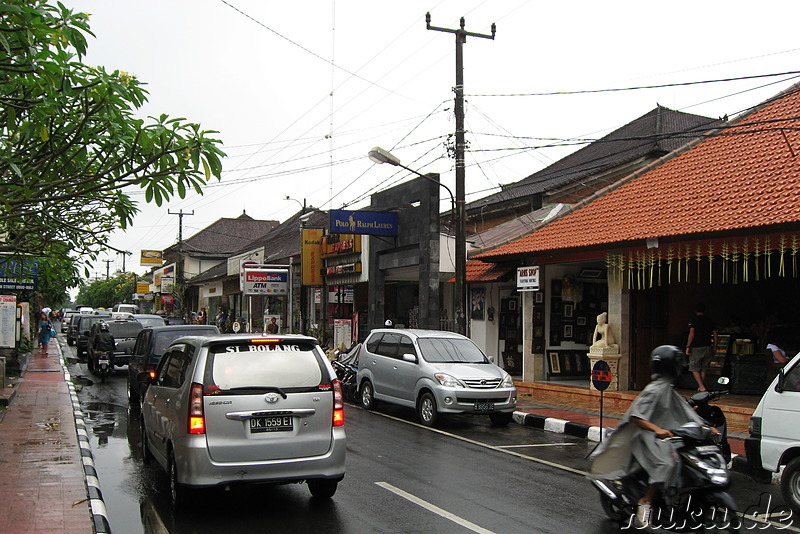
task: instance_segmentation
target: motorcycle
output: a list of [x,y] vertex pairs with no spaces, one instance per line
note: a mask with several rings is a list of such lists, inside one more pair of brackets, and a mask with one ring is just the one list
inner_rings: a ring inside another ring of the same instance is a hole
[[[717,434],[712,433],[711,427],[692,422],[671,430],[675,437],[668,438],[675,446],[681,462],[681,484],[675,495],[670,496],[653,503],[650,526],[676,531],[714,529],[736,533],[742,524],[736,512],[736,503],[726,490],[731,478],[727,466],[730,459],[730,447],[727,441],[727,428],[725,416],[720,408],[708,404],[726,392],[720,391],[696,393],[687,401],[707,423],[717,429]],[[611,481],[593,479],[592,483],[599,490],[603,510],[609,518],[620,523],[625,528],[632,528],[640,498],[644,496],[649,486],[647,474],[642,468],[633,474]],[[718,384],[724,385],[728,383],[728,378],[721,377]]]
[[358,358],[361,344],[355,344],[349,351],[340,353],[331,363],[342,386],[343,394],[346,400],[352,401],[356,401],[358,397],[356,376],[358,371]]
[[101,379],[101,382],[105,382],[106,377],[110,375],[113,371],[112,356],[107,352],[102,352],[98,354],[97,366],[96,370]]

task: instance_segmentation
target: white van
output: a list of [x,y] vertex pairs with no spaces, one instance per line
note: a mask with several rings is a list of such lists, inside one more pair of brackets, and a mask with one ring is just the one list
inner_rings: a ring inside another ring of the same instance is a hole
[[781,488],[785,503],[800,517],[800,353],[798,353],[778,374],[762,397],[750,421],[750,436],[745,443],[748,465],[777,473],[784,465],[781,477]]
[[139,306],[132,304],[117,304],[113,306],[112,313],[116,313],[118,312],[136,314],[134,313],[139,313]]

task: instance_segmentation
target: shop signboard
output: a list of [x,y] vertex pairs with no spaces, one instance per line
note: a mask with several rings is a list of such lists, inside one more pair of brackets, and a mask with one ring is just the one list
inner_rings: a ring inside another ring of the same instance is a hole
[[375,235],[382,235],[393,236],[398,235],[398,218],[397,213],[389,212],[354,211],[336,210],[330,210],[329,226],[331,234],[332,233]]
[[156,250],[141,250],[140,259],[140,265],[161,265],[163,260],[162,251]]
[[289,273],[288,269],[277,269],[255,268],[255,269],[244,269],[244,289],[243,293],[246,295],[260,295],[275,296],[288,295],[289,283]]
[[37,261],[29,260],[20,261],[0,258],[0,290],[5,291],[33,291],[38,289],[38,278],[39,270]]
[[245,269],[253,269],[259,267],[260,265],[258,262],[251,260],[240,259],[239,271],[239,275],[240,291],[243,292],[244,290],[244,273]]
[[160,286],[160,293],[165,294],[172,293],[175,281],[175,278],[171,276],[162,276]]
[[322,249],[322,257],[327,258],[339,255],[352,254],[361,252],[361,235],[351,234],[330,234],[323,237]]
[[11,348],[15,347],[16,339],[16,296],[10,295],[0,295],[0,347],[5,348]]
[[531,266],[529,267],[521,267],[517,269],[517,291],[521,292],[526,291],[539,291],[539,282],[540,270],[539,266]]
[[146,282],[137,282],[136,285],[136,294],[141,295],[147,294],[149,292],[150,284]]
[[350,348],[352,341],[352,320],[348,319],[334,319],[334,346],[338,348],[343,346],[346,349]]

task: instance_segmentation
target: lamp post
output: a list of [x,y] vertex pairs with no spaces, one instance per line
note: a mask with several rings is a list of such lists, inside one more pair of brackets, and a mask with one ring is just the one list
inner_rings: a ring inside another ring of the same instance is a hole
[[[369,159],[378,164],[387,163],[391,165],[400,167],[418,176],[426,179],[444,188],[448,193],[451,199],[452,223],[455,227],[456,253],[465,248],[458,243],[465,245],[465,226],[458,218],[459,213],[456,209],[457,205],[451,189],[443,183],[402,164],[399,159],[388,151],[379,147],[374,147],[368,153]],[[465,299],[465,292],[466,270],[465,258],[461,259],[457,257],[455,261],[456,268],[454,293],[458,299],[456,308],[453,312],[456,319],[456,326],[458,333],[466,334],[464,308],[466,304]]]

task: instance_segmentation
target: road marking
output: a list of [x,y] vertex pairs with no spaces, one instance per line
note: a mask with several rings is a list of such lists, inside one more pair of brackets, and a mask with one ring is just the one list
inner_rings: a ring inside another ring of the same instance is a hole
[[439,429],[426,426],[386,414],[375,411],[371,411],[370,413],[423,429],[459,440],[473,445],[516,457],[525,460],[537,463],[579,475],[584,476],[588,474],[588,472],[546,460],[525,455],[511,450],[507,450],[500,446],[491,445],[454,434]]
[[470,530],[477,533],[486,534],[494,534],[493,532],[471,522],[436,506],[414,495],[404,491],[386,482],[375,482],[375,484],[421,507]]
[[497,446],[497,448],[502,449],[517,448],[540,447],[547,447],[568,446],[572,446],[579,445],[579,443],[573,442],[566,442],[562,443],[552,443],[530,444],[511,445],[501,446]]

